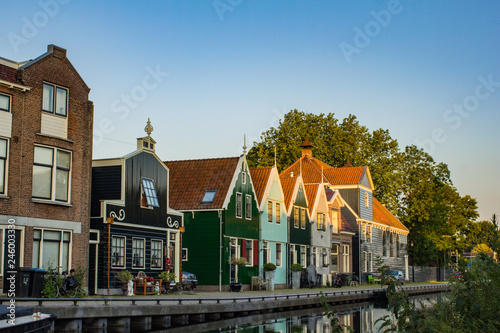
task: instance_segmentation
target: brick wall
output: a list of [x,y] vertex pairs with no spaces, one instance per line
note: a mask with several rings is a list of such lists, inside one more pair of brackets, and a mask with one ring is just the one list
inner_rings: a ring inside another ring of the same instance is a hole
[[[31,64],[18,70],[18,76],[22,84],[31,88],[29,92],[0,86],[0,91],[12,95],[12,112],[13,120],[9,154],[8,198],[0,198],[0,214],[14,216],[77,222],[81,223],[81,234],[73,233],[72,252],[72,268],[79,267],[88,269],[88,241],[90,214],[90,197],[93,123],[93,104],[88,99],[89,89],[66,57],[66,50],[53,46],[49,46],[49,52]],[[72,152],[70,199],[71,206],[32,202],[32,188],[34,148],[35,143],[68,150]],[[42,108],[43,82],[48,82],[68,88],[67,128],[68,132],[67,140],[40,134]],[[25,226],[24,267],[32,267],[32,258],[33,226]]]

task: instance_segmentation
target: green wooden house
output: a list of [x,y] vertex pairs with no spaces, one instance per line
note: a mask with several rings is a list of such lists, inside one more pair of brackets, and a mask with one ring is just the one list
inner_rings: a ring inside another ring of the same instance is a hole
[[[251,276],[258,276],[259,238],[259,215],[256,197],[245,155],[238,157],[175,161],[165,162],[170,171],[170,205],[183,213],[185,230],[182,241],[182,249],[183,253],[182,270],[196,274],[199,282],[199,290],[226,290],[231,283],[251,284]],[[246,265],[240,261],[240,265],[234,264],[234,259],[246,258]]]

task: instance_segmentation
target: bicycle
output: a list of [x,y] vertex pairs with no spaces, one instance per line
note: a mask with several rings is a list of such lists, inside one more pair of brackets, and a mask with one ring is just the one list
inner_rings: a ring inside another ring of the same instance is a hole
[[58,266],[57,269],[49,276],[52,280],[55,287],[55,299],[60,297],[65,296],[72,298],[76,297],[80,291],[78,283],[73,275],[75,270],[71,268],[69,276],[67,271],[63,271],[60,275],[58,272],[62,266]]

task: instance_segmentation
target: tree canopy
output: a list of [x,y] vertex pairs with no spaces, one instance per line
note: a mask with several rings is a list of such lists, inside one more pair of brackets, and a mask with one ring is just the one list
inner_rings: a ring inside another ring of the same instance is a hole
[[375,189],[373,195],[380,201],[409,228],[409,252],[416,264],[427,264],[437,259],[439,251],[452,251],[471,247],[469,238],[471,226],[478,217],[476,200],[468,195],[462,197],[453,185],[448,167],[445,163],[436,163],[429,154],[413,145],[408,146],[401,150],[397,141],[391,137],[388,130],[378,129],[371,131],[360,123],[353,114],[339,121],[333,113],[316,115],[291,109],[277,125],[262,133],[259,142],[254,142],[247,156],[250,167],[264,167],[274,165],[276,148],[276,166],[281,171],[296,161],[301,155],[301,145],[307,136],[313,147],[313,156],[318,159],[334,167],[341,167],[349,161],[354,166],[369,166]]

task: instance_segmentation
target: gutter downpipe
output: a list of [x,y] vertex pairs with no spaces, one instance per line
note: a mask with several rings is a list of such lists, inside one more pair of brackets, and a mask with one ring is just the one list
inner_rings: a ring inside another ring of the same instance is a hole
[[219,247],[219,292],[222,291],[222,246],[223,248],[222,241],[222,223],[223,225],[222,216],[222,212],[223,211],[219,210],[218,215],[219,215],[220,225],[220,233],[219,238],[220,236]]

